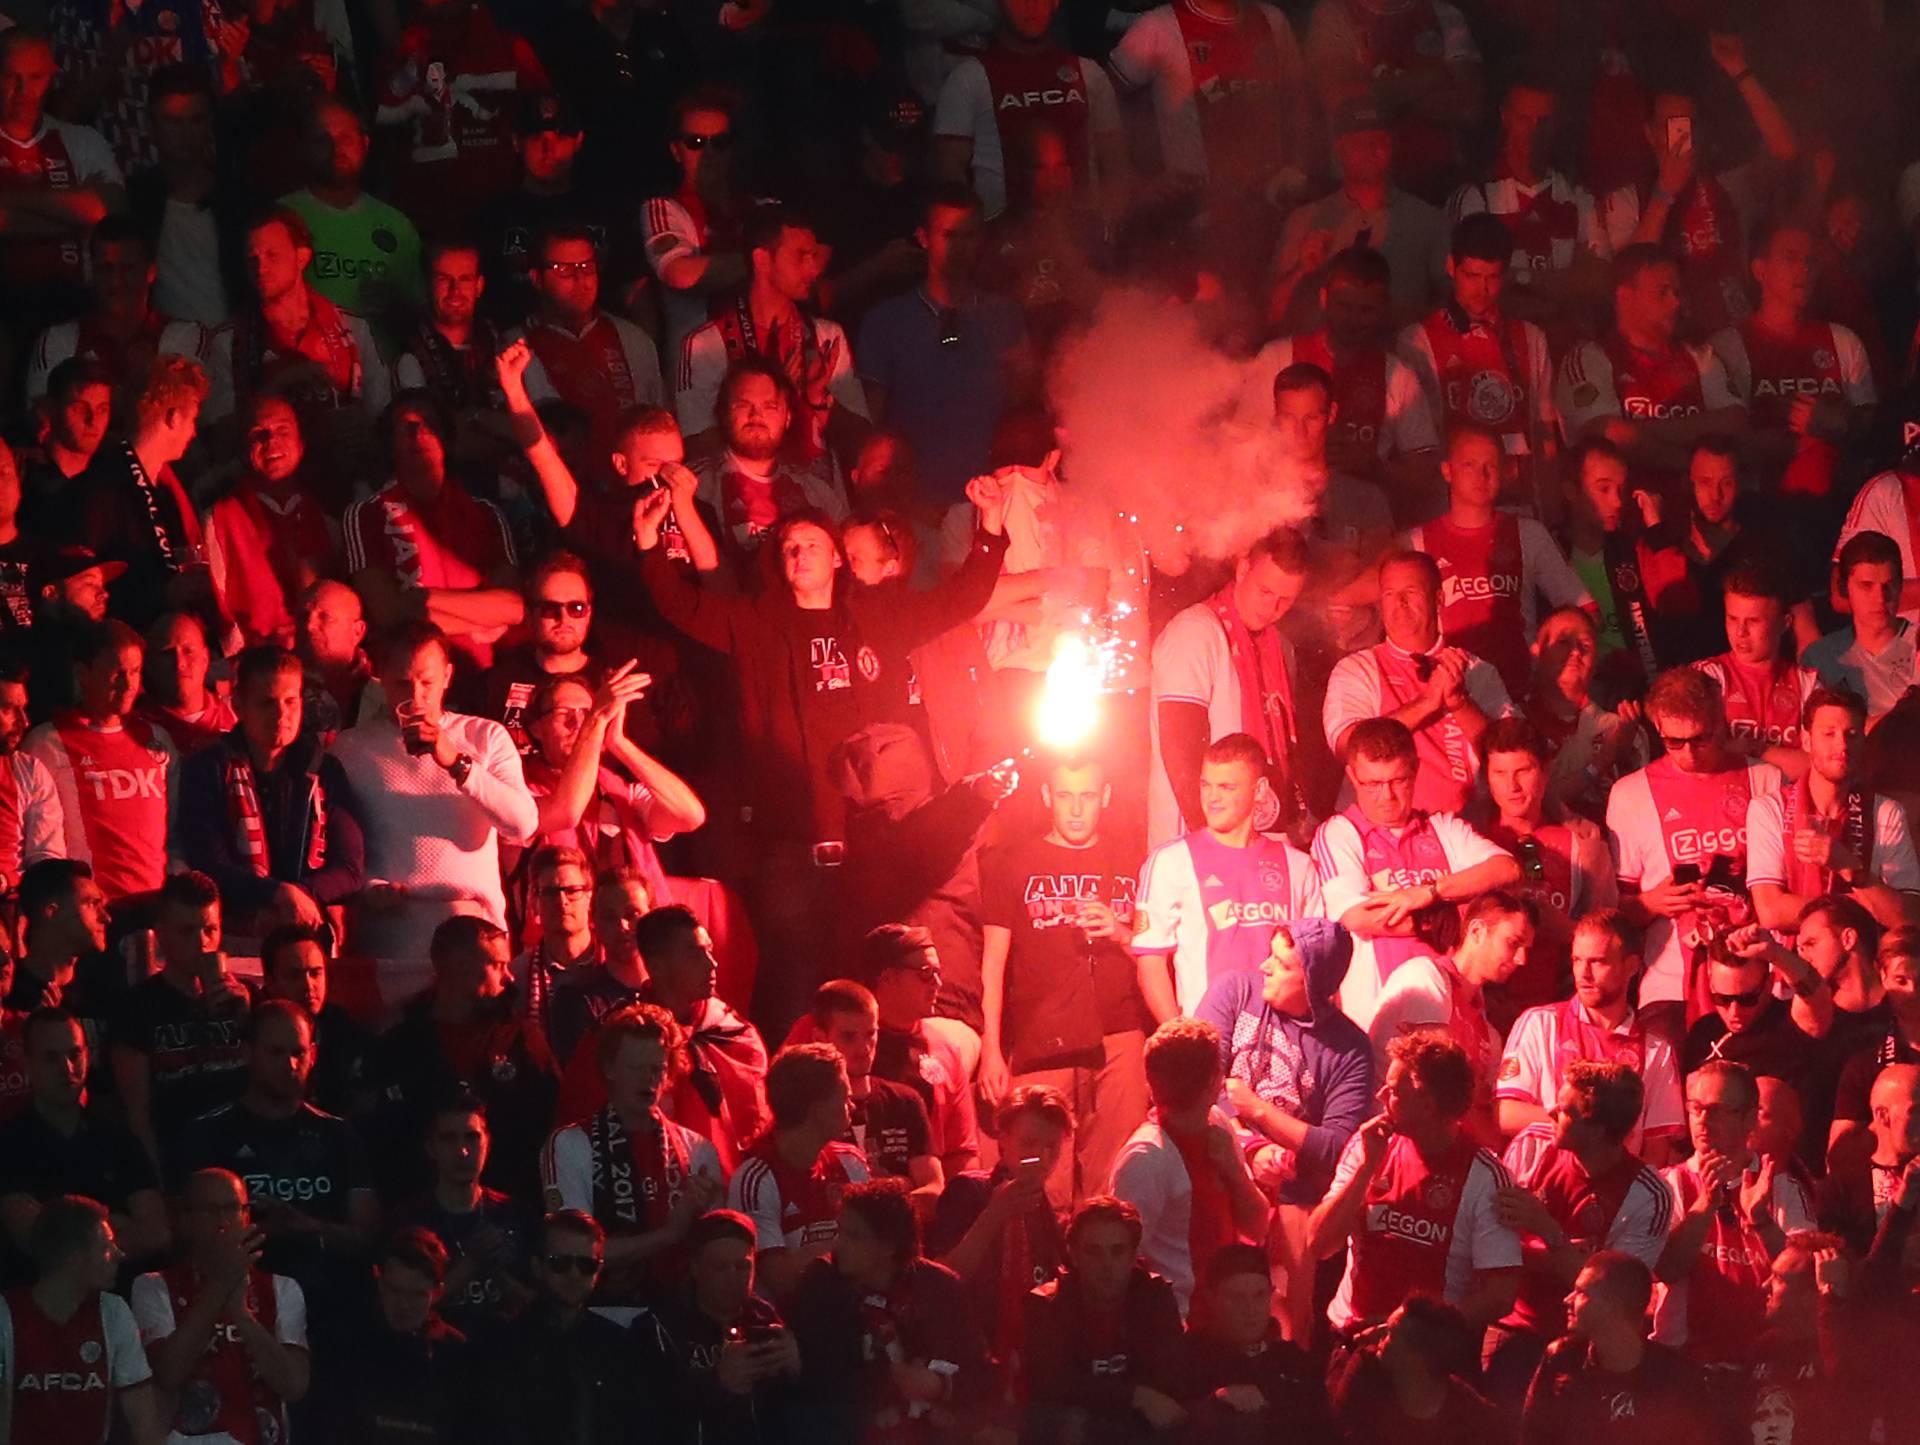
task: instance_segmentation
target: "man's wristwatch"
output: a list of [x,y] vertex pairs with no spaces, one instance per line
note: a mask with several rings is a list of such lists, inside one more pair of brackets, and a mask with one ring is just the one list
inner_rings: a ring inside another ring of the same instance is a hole
[[460,753],[447,770],[457,787],[464,788],[473,769],[476,760],[471,753]]

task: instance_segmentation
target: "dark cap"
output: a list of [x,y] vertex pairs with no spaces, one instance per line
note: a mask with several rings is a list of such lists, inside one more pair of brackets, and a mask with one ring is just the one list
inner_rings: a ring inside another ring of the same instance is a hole
[[1376,103],[1363,97],[1352,97],[1342,102],[1335,110],[1332,125],[1333,134],[1337,137],[1373,131],[1389,131],[1390,127],[1384,113]]
[[30,568],[30,585],[34,591],[66,581],[92,568],[99,568],[105,581],[110,583],[128,571],[126,562],[100,560],[92,549],[77,544],[56,548],[36,559]]
[[529,136],[549,131],[568,135],[582,134],[584,126],[576,109],[561,95],[549,91],[523,97],[519,104],[515,120],[516,134]]

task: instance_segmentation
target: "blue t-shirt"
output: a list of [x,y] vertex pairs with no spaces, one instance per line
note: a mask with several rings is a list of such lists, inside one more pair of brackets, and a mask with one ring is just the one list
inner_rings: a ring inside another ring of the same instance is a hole
[[941,309],[920,288],[876,304],[861,327],[855,358],[861,376],[886,389],[886,424],[905,435],[917,459],[924,497],[945,504],[961,500],[968,480],[987,471],[992,440],[1007,399],[1007,356],[1025,341],[1025,319],[1016,302],[981,293],[958,311],[956,341],[942,345]]

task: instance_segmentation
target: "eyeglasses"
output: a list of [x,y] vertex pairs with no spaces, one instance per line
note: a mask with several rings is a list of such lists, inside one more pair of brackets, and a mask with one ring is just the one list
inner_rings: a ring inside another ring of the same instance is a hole
[[1706,746],[1710,740],[1710,735],[1706,733],[1678,736],[1660,733],[1660,742],[1669,752],[1683,750],[1693,750]]
[[599,268],[597,259],[567,262],[549,261],[541,263],[544,269],[557,275],[579,277],[597,274]]
[[556,717],[573,722],[582,722],[588,715],[589,709],[585,707],[570,707],[560,706],[550,708],[533,717],[530,721],[535,723]]
[[544,1256],[545,1267],[551,1273],[557,1274],[571,1272],[588,1276],[597,1275],[602,1267],[602,1260],[592,1255],[549,1253]]
[[540,897],[548,899],[573,899],[589,893],[590,889],[588,885],[554,885],[541,886],[538,891]]
[[535,612],[542,620],[556,622],[564,618],[578,619],[587,616],[593,607],[590,601],[580,600],[557,601],[553,600],[540,600],[535,603]]
[[1759,1007],[1765,1000],[1768,993],[1764,984],[1746,992],[1731,994],[1709,991],[1709,998],[1714,1007],[1739,1007],[1749,1009]]
[[711,148],[718,150],[728,149],[733,145],[735,138],[731,130],[709,135],[690,133],[681,133],[678,138],[680,143],[688,149],[695,151]]

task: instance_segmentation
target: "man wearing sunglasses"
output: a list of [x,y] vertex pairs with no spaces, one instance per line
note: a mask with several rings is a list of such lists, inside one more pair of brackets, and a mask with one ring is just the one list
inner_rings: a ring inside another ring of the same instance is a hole
[[643,1398],[643,1376],[634,1369],[633,1339],[624,1328],[588,1306],[605,1267],[607,1232],[589,1213],[565,1208],[544,1217],[531,1264],[535,1298],[513,1321],[492,1334],[478,1337],[473,1359],[476,1394],[470,1419],[484,1428],[479,1438],[502,1442],[562,1441],[609,1445],[635,1445],[654,1437],[667,1415],[658,1397]]
[[532,635],[527,643],[500,651],[484,679],[485,701],[479,712],[505,726],[524,756],[533,749],[527,729],[529,706],[541,684],[558,677],[573,677],[591,692],[601,686],[607,673],[604,664],[588,650],[589,633],[594,623],[594,592],[584,560],[568,552],[549,553],[530,573],[524,586],[525,616]]
[[1633,925],[1645,929],[1646,973],[1641,982],[1640,1006],[1678,1014],[1682,1001],[1702,992],[1704,948],[1713,934],[1748,921],[1752,912],[1745,893],[1749,805],[1755,799],[1780,792],[1785,780],[1775,767],[1749,758],[1730,745],[1722,692],[1708,675],[1690,668],[1675,668],[1659,675],[1643,703],[1647,724],[1665,747],[1665,756],[1616,782],[1610,792],[1605,816],[1618,866],[1622,910]]
[[[1832,1089],[1833,1077],[1826,1052],[1817,1050],[1816,1041],[1830,1033],[1834,1018],[1832,990],[1811,966],[1757,925],[1749,925],[1715,942],[1705,967],[1710,1012],[1694,1022],[1685,1036],[1680,1055],[1683,1076],[1689,1076],[1711,1059],[1723,1059],[1746,1066],[1756,1077],[1769,1077],[1789,1083],[1802,1100],[1815,1101],[1816,1088]],[[1825,1151],[1825,1128],[1806,1141],[1811,1148],[1810,1163],[1817,1165]],[[1784,1000],[1775,989],[1776,976],[1789,992]]]
[[614,481],[612,459],[618,441],[622,416],[638,405],[660,405],[666,398],[658,353],[652,340],[638,326],[601,308],[601,253],[591,229],[575,221],[557,221],[544,228],[537,245],[532,273],[537,308],[525,323],[525,337],[534,355],[524,383],[532,396],[553,395],[587,412],[591,426],[590,456],[594,473],[601,481]]
[[719,88],[701,87],[682,95],[675,104],[669,152],[679,174],[674,192],[645,201],[641,215],[646,261],[661,284],[669,357],[679,357],[684,339],[710,319],[712,303],[750,281],[749,261],[741,243],[740,222],[745,199],[734,182],[733,96]]

